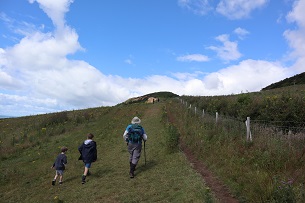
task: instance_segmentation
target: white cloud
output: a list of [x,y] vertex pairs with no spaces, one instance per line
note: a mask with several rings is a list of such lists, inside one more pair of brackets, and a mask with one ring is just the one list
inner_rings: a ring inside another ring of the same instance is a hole
[[[132,97],[158,91],[169,91],[181,95],[217,95],[237,93],[249,91],[257,91],[266,86],[294,74],[288,69],[278,63],[258,60],[246,60],[213,73],[204,73],[200,72],[190,73],[173,73],[172,76],[154,75],[142,79],[134,78],[125,78],[118,76],[111,76],[105,75],[85,61],[68,59],[67,55],[83,50],[78,41],[78,36],[76,32],[64,23],[64,13],[68,10],[68,6],[72,1],[59,1],[60,9],[53,5],[52,1],[38,1],[52,19],[57,28],[54,32],[44,33],[38,29],[27,33],[16,45],[5,49],[0,48],[0,113],[15,116],[75,109],[117,104]],[[299,30],[289,30],[284,33],[291,46],[295,50],[294,56],[299,58],[297,65],[304,68],[304,48],[300,45],[304,44],[304,32],[302,12],[296,12],[305,4],[303,0],[294,5],[294,9],[289,16],[290,22],[298,22]],[[218,56],[227,61],[239,59],[241,55],[238,50],[238,44],[229,40],[229,35],[221,35],[216,38],[223,46],[212,46],[207,48],[217,52]],[[186,55],[179,59],[190,60],[201,60],[208,59],[203,55]],[[238,30],[239,35],[243,30]],[[185,4],[191,2],[185,0]]]
[[220,58],[225,61],[237,60],[238,59],[242,56],[240,52],[238,50],[238,44],[237,42],[233,42],[229,40],[229,35],[224,34],[216,37],[215,39],[223,43],[223,46],[210,46],[206,48],[215,51]]
[[178,57],[177,58],[178,61],[183,61],[181,62],[189,61],[204,62],[209,61],[209,58],[207,56],[199,54],[189,54],[191,55],[186,55]]
[[65,23],[64,17],[65,13],[69,11],[69,7],[72,2],[73,4],[73,0],[27,0],[31,3],[34,3],[35,1],[38,3],[39,3],[40,8],[50,17],[53,23],[59,30],[63,28]]
[[237,19],[246,18],[244,17],[249,17],[250,13],[255,9],[260,8],[267,4],[270,1],[268,0],[221,0],[217,6],[216,11],[221,14],[232,20]]
[[185,8],[190,11],[198,15],[204,15],[206,14],[213,9],[211,5],[210,5],[208,0],[178,0],[178,5],[182,7],[183,8]]
[[284,32],[284,36],[287,40],[289,45],[292,49],[291,55],[295,60],[296,58],[296,62],[293,66],[293,68],[299,72],[300,71],[305,71],[305,45],[304,47],[305,41],[305,10],[305,0],[298,0],[294,2],[292,11],[286,16],[288,21],[291,23],[295,23],[299,26],[294,30],[287,30]]
[[237,93],[249,91],[250,92],[257,91],[270,84],[278,81],[284,78],[289,77],[293,74],[288,68],[282,67],[279,63],[257,60],[246,60],[241,62],[237,65],[230,66],[217,72],[207,75],[204,79],[205,86],[208,92],[212,95],[216,95],[220,93],[225,94]]
[[234,30],[235,35],[236,33],[240,39],[244,39],[245,36],[249,34],[249,32],[245,29],[239,27]]

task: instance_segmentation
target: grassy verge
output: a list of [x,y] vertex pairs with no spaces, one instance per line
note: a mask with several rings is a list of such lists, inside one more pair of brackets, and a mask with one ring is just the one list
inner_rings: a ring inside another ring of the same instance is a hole
[[[277,137],[267,137],[256,135],[252,143],[246,142],[245,133],[239,126],[229,121],[224,120],[216,125],[214,117],[210,120],[206,117],[202,119],[176,101],[167,106],[168,114],[175,118],[174,124],[179,130],[181,139],[185,140],[185,142],[193,151],[197,158],[205,163],[230,189],[233,194],[242,202],[304,202],[305,198],[304,187],[304,160],[304,151],[292,147],[286,139],[281,139]],[[300,143],[304,142],[303,139],[299,139]]]
[[[204,202],[207,193],[206,188],[200,176],[190,167],[182,152],[168,153],[166,149],[166,139],[168,131],[162,122],[162,103],[156,104],[134,104],[109,108],[93,109],[91,118],[80,122],[65,122],[51,125],[56,129],[59,125],[66,130],[46,136],[47,139],[39,139],[38,135],[30,144],[23,148],[13,145],[7,148],[10,152],[1,157],[0,173],[0,197],[3,202],[128,202]],[[136,172],[136,178],[130,179],[128,174],[129,166],[127,149],[122,137],[123,132],[133,116],[139,116],[150,139],[146,142],[146,166],[144,162],[144,150]],[[83,171],[83,164],[79,161],[77,148],[83,141],[88,131],[94,134],[98,149],[98,160],[93,164],[91,169],[92,175],[87,178],[87,184],[81,185],[81,175]],[[69,147],[67,154],[68,164],[65,172],[63,185],[51,186],[51,182],[56,172],[50,168],[62,145]],[[28,124],[29,118],[18,119],[18,129],[25,129]],[[8,143],[9,135],[1,137],[2,142]],[[13,127],[5,130],[18,134]],[[37,135],[29,129],[26,133]],[[13,126],[14,120],[10,120],[9,125]],[[32,131],[38,131],[34,127]],[[9,148],[19,148],[17,150]]]

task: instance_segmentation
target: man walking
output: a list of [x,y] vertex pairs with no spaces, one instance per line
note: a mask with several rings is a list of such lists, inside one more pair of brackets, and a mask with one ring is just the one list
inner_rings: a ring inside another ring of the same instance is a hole
[[147,137],[144,128],[140,125],[141,121],[138,117],[134,117],[131,122],[127,127],[123,135],[124,140],[127,142],[128,150],[129,154],[130,154],[129,158],[130,166],[130,170],[129,172],[130,178],[134,178],[134,172],[139,160],[141,155],[142,145],[142,141],[143,139],[145,143],[147,139]]

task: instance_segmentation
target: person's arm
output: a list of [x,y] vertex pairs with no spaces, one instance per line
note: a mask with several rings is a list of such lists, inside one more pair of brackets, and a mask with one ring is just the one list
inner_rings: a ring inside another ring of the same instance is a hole
[[146,141],[147,141],[147,136],[144,132],[143,136],[143,140]]
[[85,143],[82,143],[78,148],[78,150],[80,153],[81,154],[82,154],[83,144]]
[[130,125],[128,125],[124,132],[123,137],[123,138],[127,143],[128,141],[128,131],[130,127]]
[[143,132],[143,136],[142,137],[145,142],[147,139],[147,134],[145,132],[144,128],[142,128]]
[[53,169],[55,166],[55,161],[51,167]]
[[128,138],[127,133],[128,135],[128,131],[126,130],[125,130],[123,135],[123,139],[126,141]]
[[64,156],[63,160],[63,164],[66,165],[67,163],[67,156]]

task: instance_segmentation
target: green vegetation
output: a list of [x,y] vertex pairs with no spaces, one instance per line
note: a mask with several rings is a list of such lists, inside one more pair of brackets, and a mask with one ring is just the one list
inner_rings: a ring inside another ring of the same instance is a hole
[[[0,156],[1,160],[0,169],[0,194],[1,202],[127,202],[203,202],[207,200],[211,203],[211,192],[204,184],[200,175],[193,170],[182,153],[178,151],[169,153],[167,149],[168,130],[167,125],[162,117],[165,103],[161,102],[153,104],[146,104],[142,103],[126,105],[120,105],[113,107],[104,107],[42,115],[0,120]],[[129,165],[127,148],[122,136],[124,130],[134,116],[139,116],[150,139],[146,143],[147,164],[145,166],[143,155],[136,170],[136,176],[133,180],[129,178]],[[78,160],[79,155],[77,148],[84,140],[88,131],[94,134],[98,149],[98,160],[92,166],[92,175],[87,178],[87,184],[81,185],[81,175],[83,171],[83,163]],[[67,146],[69,149],[67,153],[68,163],[64,176],[64,184],[52,186],[51,182],[55,174],[54,170],[50,168],[59,152],[61,146]]]
[[[182,97],[188,100],[188,105],[182,104],[178,99],[173,101],[167,105],[167,112],[172,121],[172,125],[176,126],[180,135],[180,139],[191,149],[198,159],[205,163],[230,189],[233,194],[242,202],[305,202],[304,182],[305,176],[303,172],[305,170],[304,161],[305,150],[304,149],[305,141],[304,136],[297,135],[285,136],[273,136],[271,131],[267,128],[254,135],[254,142],[246,142],[246,131],[244,121],[220,116],[219,120],[216,124],[215,116],[194,114],[194,108],[187,108],[191,104],[201,104],[223,113],[225,108],[232,105],[231,101],[236,101],[246,106],[255,98],[254,95],[249,94],[245,95],[237,95],[235,100],[231,100],[233,96],[228,96],[227,104],[224,97]],[[283,103],[273,103],[272,109],[277,109],[278,105]],[[300,115],[296,114],[296,118],[301,118],[304,114]],[[247,107],[250,111],[251,104]],[[291,101],[297,99],[291,97]],[[298,99],[301,95],[296,95]],[[247,110],[238,108],[242,111]]]
[[291,127],[297,127],[305,122],[305,85],[295,86],[266,91],[250,93],[244,93],[236,95],[218,96],[182,96],[181,98],[196,107],[200,110],[204,109],[206,113],[215,114],[216,111],[221,115],[238,119],[242,121],[249,117],[253,120],[260,120],[268,122],[279,121],[283,121],[277,125],[286,125],[286,122],[290,122]]
[[278,82],[272,84],[262,89],[263,90],[269,90],[279,88],[290,86],[305,84],[305,71],[304,73],[298,74],[292,77],[288,78],[285,79]]
[[149,98],[153,97],[159,99],[159,101],[166,100],[172,98],[179,97],[179,95],[169,92],[157,92],[153,93],[145,95],[139,97],[131,98],[121,104],[128,104],[139,103],[143,103],[147,102]]

